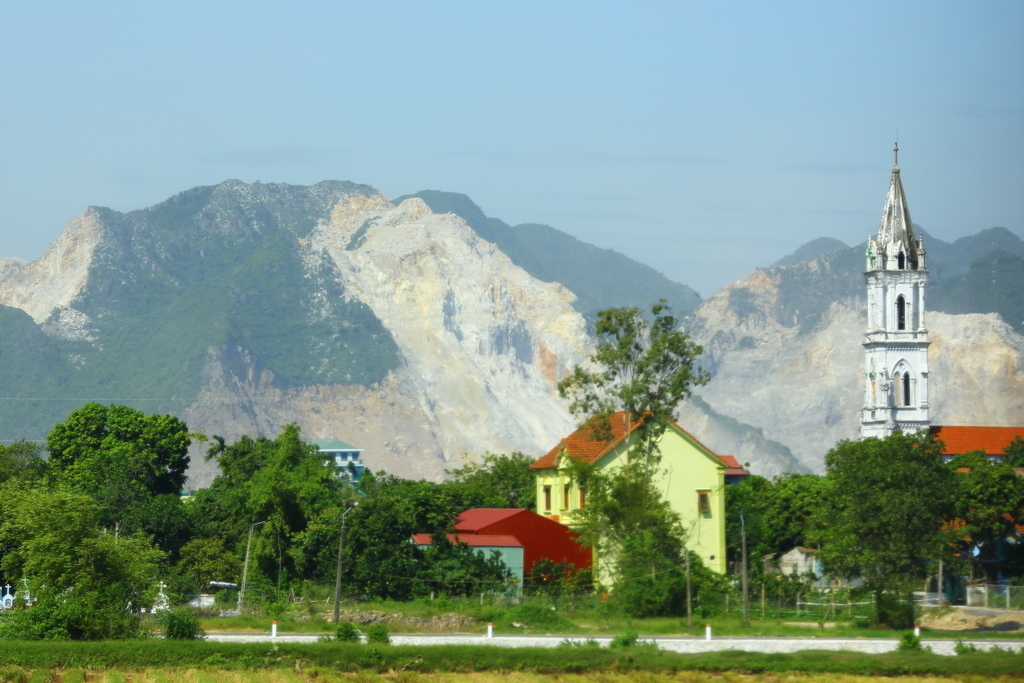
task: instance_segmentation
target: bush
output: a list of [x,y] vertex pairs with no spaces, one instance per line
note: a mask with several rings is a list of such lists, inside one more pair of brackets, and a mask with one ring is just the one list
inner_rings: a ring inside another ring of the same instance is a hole
[[923,648],[920,637],[911,632],[912,633],[905,633],[901,638],[898,648],[899,651],[917,652],[924,651],[930,651],[930,648]]
[[368,644],[380,644],[389,645],[391,641],[388,629],[386,625],[377,623],[370,626],[366,629],[366,638]]
[[177,608],[160,613],[158,623],[164,628],[164,638],[174,640],[198,640],[205,639],[206,635],[194,613],[189,608]]
[[360,633],[353,623],[347,621],[342,621],[337,625],[333,640],[340,642],[360,642]]
[[656,643],[649,641],[642,641],[637,633],[633,632],[629,632],[615,637],[609,642],[609,647],[614,649],[623,648],[641,647],[657,649]]

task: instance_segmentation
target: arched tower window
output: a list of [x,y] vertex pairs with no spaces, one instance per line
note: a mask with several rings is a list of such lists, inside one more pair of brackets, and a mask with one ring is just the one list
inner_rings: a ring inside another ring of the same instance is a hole
[[902,250],[897,254],[897,265],[899,270],[905,269],[905,256]]
[[903,406],[911,406],[911,387],[910,372],[902,374],[902,388]]
[[899,295],[896,300],[897,316],[897,330],[907,330],[907,308],[906,301],[903,295]]
[[904,396],[903,392],[904,384],[902,380],[903,376],[900,372],[896,372],[893,377],[894,399],[895,405],[899,406],[904,405]]

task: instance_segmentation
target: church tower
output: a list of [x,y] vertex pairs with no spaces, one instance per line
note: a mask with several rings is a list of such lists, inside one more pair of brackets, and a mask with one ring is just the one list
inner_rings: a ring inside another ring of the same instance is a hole
[[895,160],[877,239],[868,239],[866,252],[867,328],[864,342],[865,354],[864,385],[865,403],[861,418],[860,433],[862,438],[874,437],[885,438],[897,430],[910,433],[929,428],[927,349],[930,343],[925,321],[925,287],[927,276],[923,239],[915,236],[900,176],[898,145],[894,148]]

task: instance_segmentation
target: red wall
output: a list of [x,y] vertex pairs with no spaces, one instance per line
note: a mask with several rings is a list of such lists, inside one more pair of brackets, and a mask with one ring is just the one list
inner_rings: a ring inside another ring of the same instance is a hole
[[478,529],[475,533],[482,534],[509,535],[515,536],[524,546],[524,572],[529,573],[536,561],[544,557],[555,562],[570,562],[580,569],[589,569],[592,564],[592,552],[575,541],[576,535],[565,526],[528,510],[524,510],[520,513]]

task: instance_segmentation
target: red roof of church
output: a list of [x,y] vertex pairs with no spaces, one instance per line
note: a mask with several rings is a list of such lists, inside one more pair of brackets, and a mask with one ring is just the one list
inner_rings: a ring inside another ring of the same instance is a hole
[[1018,436],[1024,439],[1024,427],[936,426],[930,427],[930,432],[941,440],[944,444],[943,455],[955,455],[977,450],[982,450],[988,455],[1005,455],[1004,449]]
[[[612,449],[629,433],[638,427],[643,418],[629,424],[629,414],[624,411],[612,413],[609,420],[611,439],[605,440],[596,436],[596,429],[588,422],[578,428],[546,454],[532,464],[530,468],[537,469],[554,468],[558,466],[558,458],[563,451],[569,453],[574,459],[587,463],[594,463]],[[669,422],[699,445],[704,445],[674,422]],[[709,453],[711,450],[704,447]]]

